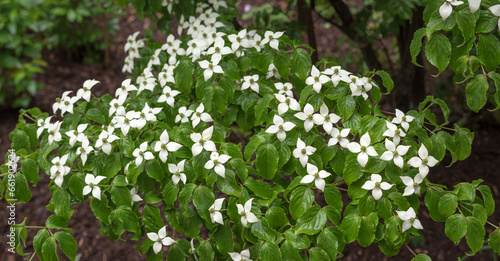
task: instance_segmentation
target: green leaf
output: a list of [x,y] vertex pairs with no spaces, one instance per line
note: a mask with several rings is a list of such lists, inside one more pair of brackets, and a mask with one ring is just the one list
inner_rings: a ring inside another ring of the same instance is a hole
[[267,141],[266,140],[264,136],[260,135],[255,135],[251,137],[250,140],[244,149],[244,156],[247,161],[251,158],[253,153],[263,144]]
[[95,216],[102,222],[106,224],[109,224],[108,218],[112,210],[108,205],[108,201],[107,197],[104,196],[99,200],[93,197],[90,203],[91,208]]
[[[472,142],[474,138],[474,133],[471,132],[467,129],[463,128],[459,128],[455,133],[453,136],[455,143],[454,149],[454,153],[458,159],[459,160],[463,160],[470,156]],[[452,155],[453,157],[453,152]]]
[[277,232],[270,228],[267,223],[265,219],[263,219],[259,222],[253,223],[251,229],[252,234],[254,235],[258,238],[269,242],[272,242],[276,240]]
[[378,214],[376,213],[371,213],[369,217],[365,216],[362,217],[361,220],[358,237],[357,239],[360,246],[365,247],[371,245],[375,238],[375,235],[376,227],[378,223]]
[[284,209],[280,207],[270,207],[267,211],[265,215],[267,219],[267,222],[270,228],[277,230],[282,227],[283,227],[289,223],[287,216]]
[[440,212],[442,216],[446,218],[450,216],[454,213],[455,213],[458,206],[458,203],[457,196],[453,194],[449,193],[450,194],[446,194],[439,199],[438,207]]
[[362,168],[360,164],[358,163],[357,158],[357,154],[351,153],[347,156],[346,160],[345,167],[343,171],[343,175],[345,182],[349,185],[358,180],[363,176]]
[[215,257],[215,253],[211,246],[210,242],[206,241],[202,241],[198,247],[197,246],[196,251],[198,251],[198,257],[200,261],[213,261]]
[[46,261],[50,261],[59,260],[57,253],[57,246],[54,237],[48,237],[44,242],[42,246],[42,255],[44,260]]
[[430,257],[428,255],[424,254],[419,254],[413,258],[412,259],[411,261],[432,261]]
[[106,124],[106,118],[105,116],[99,109],[95,108],[89,108],[91,109],[87,110],[86,115],[88,119],[94,122],[97,122],[102,124]]
[[74,210],[71,206],[70,197],[69,193],[64,190],[65,189],[60,188],[55,191],[51,200],[50,203],[53,207],[56,214],[62,217],[67,221],[69,221],[70,220]]
[[19,172],[18,171],[15,175],[15,186],[14,184],[15,189],[14,194],[16,199],[21,202],[27,202],[31,199],[32,195],[32,193],[29,188],[25,175]]
[[480,192],[482,196],[485,210],[486,210],[487,216],[491,216],[494,212],[495,207],[495,203],[494,199],[492,195],[491,189],[487,186],[486,185],[482,185],[477,188]]
[[500,229],[497,229],[489,235],[488,245],[498,254],[500,254]]
[[256,154],[256,166],[260,176],[266,179],[271,180],[275,175],[278,168],[278,164],[279,158],[278,153],[274,145],[270,144],[265,144],[259,148]]
[[297,261],[301,261],[303,260],[300,255],[298,251],[290,242],[286,241],[281,245],[280,251],[281,249],[282,256],[284,260]]
[[174,70],[174,78],[176,83],[179,87],[179,90],[185,94],[189,94],[191,91],[192,85],[194,81],[193,82],[193,77],[194,69],[192,64],[190,60],[184,59],[186,60],[181,60]]
[[458,12],[457,13],[457,24],[461,31],[464,38],[464,43],[470,39],[475,37],[475,31],[476,23],[477,19],[475,15],[470,12],[469,9],[463,9]]
[[178,189],[176,185],[174,185],[172,181],[168,181],[162,191],[163,196],[163,200],[165,203],[167,208],[168,207],[172,207],[177,199]]
[[152,159],[154,160],[151,160],[146,163],[146,167],[145,169],[148,176],[152,178],[158,182],[160,182],[163,180],[164,176],[164,172],[161,166],[159,161],[156,159]]
[[305,210],[309,208],[314,200],[314,194],[312,190],[311,189],[304,186],[299,186],[293,191],[290,197],[290,213],[292,217],[296,220],[298,220],[301,215],[305,212]]
[[33,239],[33,247],[36,252],[37,254],[38,252],[38,256],[41,261],[44,261],[42,249],[43,243],[50,237],[47,229],[40,229],[37,233]]
[[205,219],[206,221],[210,223],[212,222],[208,211],[210,207],[215,201],[215,197],[212,191],[206,187],[204,186],[200,186],[195,189],[193,196],[193,203],[201,217]]
[[295,235],[303,233],[309,235],[313,235],[317,233],[322,229],[323,229],[326,224],[327,220],[327,215],[319,205],[314,205],[306,210],[300,217],[297,221]]
[[262,245],[260,251],[259,260],[266,261],[277,261],[282,260],[282,258],[280,250],[277,245],[271,242],[267,242],[263,244]]
[[71,234],[70,234],[66,232],[56,232],[54,235],[56,239],[59,243],[59,245],[64,254],[71,260],[75,260],[77,249],[77,243]]
[[30,151],[30,141],[29,137],[27,133],[21,130],[17,129],[15,129],[9,134],[9,138],[12,140],[11,148],[15,150],[16,152],[22,150],[20,149],[25,149],[26,151]]
[[450,42],[446,36],[438,32],[434,32],[431,36],[426,45],[425,50],[425,54],[430,63],[435,66],[439,69],[439,75],[448,65],[450,60],[451,50],[451,46]]
[[458,244],[463,237],[464,237],[467,231],[467,222],[466,217],[461,214],[455,214],[448,217],[445,224],[445,232],[446,236],[452,240],[455,244]]
[[320,261],[329,260],[329,256],[328,255],[325,251],[320,248],[316,247],[314,247],[309,250],[309,261]]
[[467,84],[466,89],[467,105],[475,112],[479,112],[480,109],[484,107],[487,101],[487,92],[489,86],[486,75],[478,74]]
[[440,212],[438,207],[439,201],[442,196],[442,194],[441,193],[431,189],[427,189],[429,190],[426,190],[425,200],[425,204],[429,210],[429,214],[434,221],[439,222],[444,222],[446,219],[446,217],[443,217]]
[[488,10],[479,10],[477,11],[480,15],[478,19],[476,24],[475,33],[489,33],[494,30],[497,26],[498,18]]
[[355,99],[351,96],[342,96],[344,97],[340,97],[337,101],[337,106],[340,113],[344,121],[350,118],[354,111],[356,107],[356,103]]
[[327,230],[323,230],[319,235],[317,239],[317,243],[316,245],[326,252],[329,256],[331,260],[336,260],[338,252],[338,241],[334,234]]
[[492,34],[479,34],[479,41],[477,47],[477,51],[478,57],[481,63],[485,65],[487,70],[495,70],[500,63],[500,42],[496,36]]
[[263,199],[267,199],[272,198],[273,194],[271,190],[271,185],[268,183],[264,182],[260,180],[256,180],[250,177],[245,181],[244,185],[257,195]]
[[474,217],[467,217],[467,232],[466,236],[467,242],[472,251],[477,252],[483,246],[485,234],[485,229],[484,227],[478,219]]
[[421,51],[422,41],[423,38],[426,34],[426,28],[421,28],[415,32],[412,40],[410,46],[410,51],[412,59],[413,64],[422,67],[422,65],[418,64],[416,60],[417,56]]
[[39,168],[35,161],[29,158],[27,158],[21,162],[21,172],[24,174],[28,181],[29,181],[35,185],[38,183],[39,177]]
[[295,49],[294,49],[291,55],[291,65],[293,70],[297,75],[300,80],[304,81],[309,75],[312,65],[311,59],[308,53],[305,49],[297,48]]
[[232,252],[234,247],[233,233],[231,228],[229,222],[224,222],[226,223],[222,226],[218,226],[217,230],[214,234],[214,238],[216,246],[219,252],[224,253]]
[[383,86],[387,89],[387,93],[386,94],[390,93],[394,87],[394,83],[392,79],[388,73],[382,70],[379,70],[374,73],[378,75],[381,77]]
[[353,242],[358,236],[361,224],[361,217],[356,214],[351,214],[346,216],[345,216],[341,224],[340,228],[344,230],[346,235],[346,242],[349,243]]
[[460,183],[454,186],[455,188],[455,190],[454,190],[457,194],[457,196],[458,200],[463,201],[470,201],[470,202],[474,201],[475,197],[475,189],[473,185],[469,183],[463,182],[464,183]]
[[328,205],[332,206],[336,209],[340,211],[342,210],[343,206],[342,196],[340,192],[336,187],[332,186],[326,186],[324,192],[325,199]]
[[129,188],[123,187],[113,186],[111,189],[111,198],[113,202],[117,207],[122,206],[131,206],[132,204],[132,199]]
[[275,52],[274,57],[274,64],[279,73],[282,78],[287,79],[290,73],[290,57],[287,52],[286,52],[282,50],[277,51],[279,52]]

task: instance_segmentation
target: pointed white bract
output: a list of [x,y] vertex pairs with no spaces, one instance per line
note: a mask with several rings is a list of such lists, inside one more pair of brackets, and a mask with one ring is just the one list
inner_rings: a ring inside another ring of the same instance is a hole
[[212,152],[217,150],[215,144],[210,140],[212,136],[213,132],[213,126],[211,126],[203,131],[202,134],[196,133],[191,133],[190,137],[193,142],[195,142],[191,148],[193,156],[195,156],[202,152],[204,150]]
[[138,166],[142,163],[143,159],[147,160],[151,160],[154,159],[154,155],[149,151],[148,150],[148,145],[147,141],[144,141],[139,147],[134,150],[132,154],[135,158],[135,162],[136,166]]
[[299,112],[294,115],[297,118],[303,121],[304,121],[304,128],[306,132],[309,132],[312,128],[314,125],[314,121],[313,116],[314,110],[313,106],[308,103],[308,104],[305,105],[304,108],[303,112]]
[[210,62],[206,60],[204,60],[198,62],[201,68],[205,69],[204,72],[204,80],[206,81],[210,79],[214,73],[218,73],[220,74],[225,73],[220,65],[218,65],[218,61],[216,62]]
[[306,144],[299,138],[298,137],[297,143],[297,147],[294,149],[293,154],[294,157],[299,159],[300,162],[303,167],[305,167],[307,163],[309,155],[312,155],[317,149],[311,146],[306,146]]
[[406,131],[408,131],[409,126],[409,122],[412,122],[415,118],[412,116],[405,115],[403,112],[398,109],[396,109],[396,116],[392,121],[392,123],[396,124],[400,124],[404,129]]
[[155,254],[161,251],[161,250],[164,244],[164,246],[169,246],[175,243],[175,240],[167,236],[166,227],[167,226],[163,226],[158,232],[158,233],[151,232],[147,233],[147,237],[152,241],[154,242],[153,247]]
[[168,133],[165,129],[160,136],[160,140],[155,143],[154,151],[159,152],[159,157],[162,162],[166,163],[168,155],[168,152],[172,152],[176,151],[182,147],[182,145],[176,142],[170,142]]
[[220,176],[224,178],[225,178],[225,166],[222,164],[225,164],[231,157],[227,155],[223,154],[219,155],[219,153],[214,151],[213,151],[210,156],[210,160],[205,163],[204,168],[207,169],[214,169],[215,172]]
[[277,89],[279,94],[283,94],[287,96],[288,97],[293,97],[293,87],[291,83],[283,83],[279,82],[274,84],[276,89]]
[[382,190],[389,190],[393,185],[390,184],[386,182],[382,182],[382,177],[378,174],[373,174],[370,176],[370,180],[366,181],[362,187],[363,189],[368,190],[372,190],[372,196],[373,196],[375,200],[379,200],[382,196],[383,194]]
[[373,147],[374,146],[370,146],[371,140],[368,132],[367,131],[360,139],[360,143],[354,142],[348,143],[347,147],[351,152],[355,153],[359,153],[357,157],[358,163],[363,167],[365,167],[367,163],[369,158],[368,156],[372,156],[373,157],[378,156],[378,154]]
[[312,85],[313,89],[318,93],[320,92],[323,85],[324,84],[331,80],[330,79],[328,76],[321,74],[319,70],[317,69],[315,65],[313,65],[311,70],[310,77],[307,78],[305,82],[308,85]]
[[332,175],[324,170],[319,171],[317,167],[316,166],[309,163],[307,163],[307,168],[306,166],[307,172],[308,174],[303,177],[300,182],[300,183],[304,183],[306,184],[310,183],[314,181],[315,182],[315,186],[323,192],[326,184],[324,180],[324,179]]
[[247,223],[254,223],[259,221],[259,220],[251,211],[251,209],[253,198],[250,198],[244,205],[244,206],[240,204],[236,204],[238,211],[241,217],[241,221],[244,227],[248,226],[247,225]]
[[464,3],[463,1],[453,0],[445,0],[445,2],[440,6],[439,11],[440,14],[443,20],[446,20],[451,14],[453,10],[452,6],[456,6],[460,5]]
[[285,113],[290,109],[296,111],[300,111],[300,106],[298,102],[292,97],[288,97],[284,95],[280,94],[274,94],[276,98],[279,102],[278,107],[278,114],[281,115]]
[[257,74],[250,76],[244,76],[243,78],[243,82],[241,86],[241,90],[244,90],[249,88],[256,92],[257,93],[259,93],[259,83],[258,85],[259,75]]
[[93,197],[99,199],[97,200],[101,200],[101,191],[99,186],[97,186],[102,180],[106,178],[107,177],[101,176],[95,176],[91,174],[87,174],[85,178],[85,183],[87,184],[83,189],[83,190],[82,194],[85,195],[89,194],[91,191]]
[[188,122],[189,120],[189,118],[193,112],[192,110],[189,110],[185,107],[187,106],[183,106],[179,108],[178,113],[175,119],[175,123],[178,123],[179,121],[182,123]]
[[429,171],[429,167],[431,167],[435,166],[438,162],[433,156],[428,155],[428,151],[424,144],[421,144],[421,146],[418,151],[418,157],[414,157],[409,160],[408,162],[411,166],[415,168],[419,168],[419,172],[423,179],[426,177]]
[[319,114],[317,113],[313,115],[313,120],[314,124],[318,125],[322,125],[326,133],[331,133],[331,132],[333,128],[333,124],[336,124],[341,118],[337,115],[334,113],[329,113],[329,109],[325,103],[324,102],[320,108],[320,112]]
[[278,141],[279,139],[282,143],[285,139],[286,137],[286,132],[289,131],[295,127],[295,124],[294,124],[290,122],[284,122],[283,118],[277,115],[275,115],[273,119],[273,121],[274,125],[269,126],[269,128],[264,132],[269,133],[276,133],[277,135]]
[[408,152],[410,146],[398,145],[398,146],[393,142],[387,139],[385,139],[385,146],[387,150],[387,151],[383,153],[380,157],[383,160],[388,161],[393,160],[396,166],[403,168],[404,164],[404,161],[402,157],[404,155]]
[[473,13],[474,13],[479,9],[481,4],[481,0],[468,0],[469,4],[470,11]]
[[268,68],[268,72],[266,76],[266,79],[269,79],[274,77],[276,79],[281,79],[279,72],[273,63],[271,63]]
[[174,106],[175,99],[174,97],[181,93],[180,92],[176,90],[172,90],[169,86],[165,86],[163,90],[163,94],[158,98],[157,102],[166,102],[169,106],[173,108]]
[[220,198],[215,200],[214,204],[209,207],[209,211],[208,209],[211,219],[212,223],[218,223],[222,225],[224,225],[223,217],[221,213],[220,212],[224,198]]
[[414,179],[408,176],[402,176],[400,177],[403,182],[406,186],[403,196],[408,196],[414,194],[419,195],[420,193],[420,184],[423,180],[422,176],[419,174],[417,174]]
[[406,134],[403,130],[399,129],[396,125],[388,121],[386,121],[387,130],[383,133],[383,136],[389,137],[393,138],[393,142],[396,144],[399,144],[401,137],[405,137],[406,135]]
[[52,159],[52,164],[53,164],[50,169],[50,175],[51,173],[50,179],[53,179],[55,184],[60,187],[62,187],[62,184],[64,180],[64,176],[70,173],[70,166],[65,166],[66,162],[68,159],[69,154],[66,154],[60,157],[58,156]]
[[418,219],[416,219],[416,214],[413,208],[410,207],[407,211],[396,211],[400,219],[404,221],[403,223],[402,232],[404,232],[409,229],[413,226],[417,229],[423,229],[422,225]]
[[82,98],[87,101],[90,101],[91,96],[91,92],[90,91],[92,87],[98,83],[100,82],[93,79],[91,80],[86,80],[84,83],[82,88],[78,90],[76,96],[78,99],[82,99]]
[[178,165],[169,163],[168,166],[169,171],[173,174],[172,176],[172,180],[175,185],[177,185],[179,181],[181,181],[185,184],[186,184],[187,178],[185,174],[184,173],[184,165],[186,160],[185,159],[181,161],[177,164]]
[[66,135],[70,138],[69,141],[70,146],[73,147],[76,142],[77,141],[82,142],[87,138],[83,132],[84,132],[88,125],[89,124],[80,124],[77,128],[76,130],[68,131],[67,130]]
[[234,261],[252,261],[254,260],[250,259],[250,253],[249,249],[245,249],[239,253],[235,252],[230,252],[228,253],[232,259]]
[[88,139],[85,139],[84,141],[83,139],[82,146],[76,150],[76,155],[80,155],[82,162],[82,164],[84,167],[89,153],[95,149],[93,147],[89,145],[89,143]]
[[200,103],[200,104],[197,108],[192,114],[192,115],[191,119],[193,128],[194,128],[201,122],[199,121],[208,122],[206,123],[214,121],[213,120],[209,113],[204,112],[205,108],[203,103]]
[[344,129],[341,131],[340,131],[336,128],[332,128],[330,135],[331,137],[328,143],[328,146],[333,146],[337,144],[338,143],[341,147],[346,148],[349,143],[349,141],[346,137],[349,135],[350,131],[350,129],[348,128]]

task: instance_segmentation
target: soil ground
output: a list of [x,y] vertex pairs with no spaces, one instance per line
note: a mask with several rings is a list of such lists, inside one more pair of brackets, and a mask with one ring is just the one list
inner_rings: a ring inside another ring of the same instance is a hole
[[[45,74],[37,76],[37,80],[47,86],[38,93],[32,105],[50,113],[52,102],[66,90],[77,91],[86,79],[95,79],[102,82],[92,89],[96,96],[113,92],[125,77],[121,72],[124,57],[123,48],[127,36],[136,31],[144,32],[148,25],[138,19],[130,9],[127,15],[120,19],[121,30],[113,37],[114,45],[109,48],[112,62],[109,67],[87,65],[62,59],[54,53],[47,53],[44,57],[49,65]],[[476,114],[464,121],[466,126],[476,133],[470,157],[464,161],[456,163],[450,167],[446,167],[451,161],[448,154],[438,167],[432,168],[429,177],[430,181],[451,187],[460,182],[467,182],[481,178],[491,187],[496,202],[497,210],[488,220],[494,224],[500,224],[500,194],[498,186],[500,185],[500,174],[498,168],[500,160],[499,140],[500,124],[488,110],[480,114]],[[99,222],[94,216],[87,201],[75,207],[75,211],[69,225],[73,229],[72,233],[78,244],[78,254],[82,254],[80,260],[145,260],[134,248],[137,242],[113,241],[99,234]],[[444,235],[444,223],[437,223],[431,220],[422,203],[424,210],[419,212],[419,218],[424,226],[423,237],[417,244],[409,244],[415,253],[427,253],[435,261],[455,260],[465,255],[469,250],[464,240],[457,246]],[[46,188],[50,180],[47,175],[42,174],[39,184],[32,188],[33,197],[29,203],[16,205],[16,218],[19,223],[26,217],[29,225],[44,225],[46,218],[53,214],[45,208],[51,197]],[[375,245],[365,248],[360,247],[356,242],[346,246],[342,260],[350,261],[361,260],[410,260],[414,255],[406,248],[402,248],[397,256],[390,258],[385,257]],[[316,20],[317,36],[319,36],[318,47],[320,58],[327,52],[335,51],[344,52],[343,48],[330,43],[336,43],[340,33],[323,27],[321,21]],[[14,129],[17,121],[18,110],[0,112],[3,120],[0,126],[0,158],[3,158],[10,146],[8,133]],[[0,234],[1,242],[5,242],[8,229],[6,219],[8,212],[5,201],[0,201]],[[8,246],[3,243],[0,249],[0,260],[12,261],[23,259],[18,255],[7,253]],[[469,260],[493,260],[491,250],[485,250],[467,259]],[[240,13],[244,4],[256,5],[265,1],[247,1],[240,2]],[[36,231],[28,231],[28,239],[33,239]],[[28,240],[27,250],[32,252],[32,241]],[[488,233],[493,231],[492,227],[488,227]],[[166,38],[160,36],[157,40]]]

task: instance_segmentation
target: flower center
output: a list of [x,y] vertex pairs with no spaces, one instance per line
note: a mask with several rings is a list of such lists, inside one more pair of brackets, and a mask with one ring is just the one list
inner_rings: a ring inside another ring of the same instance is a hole
[[70,104],[69,101],[65,101],[64,103],[65,105],[69,105]]
[[406,116],[403,116],[402,119],[402,121],[406,121]]
[[214,208],[210,208],[209,211],[209,213],[213,214],[215,211],[215,209]]
[[87,87],[83,87],[84,92],[87,92],[88,90],[88,88]]
[[78,131],[76,130],[75,129],[73,133],[75,136],[78,135]]
[[339,72],[339,69],[335,69],[334,72],[336,74],[340,73]]
[[245,211],[241,211],[243,212],[240,212],[241,217],[242,216],[246,216],[246,212]]
[[380,182],[375,182],[375,187],[379,188],[380,186]]
[[314,175],[313,175],[315,179],[318,179],[319,177],[319,173],[314,173]]
[[401,131],[398,129],[396,130],[395,131],[395,135],[399,135]]
[[141,156],[145,155],[144,154],[144,152],[140,151],[139,154]]
[[215,47],[215,52],[219,53],[220,52],[220,48],[219,47]]
[[252,78],[249,80],[252,85],[254,82],[255,82],[253,78]]
[[166,144],[162,144],[161,147],[162,150],[166,150],[167,149],[167,145]]
[[393,150],[393,155],[396,156],[398,156],[398,152],[395,150],[394,152]]
[[362,151],[360,152],[366,152],[366,148],[367,150],[366,146],[361,146],[360,150]]
[[278,127],[279,131],[283,131],[284,129],[283,125],[279,125]]
[[306,154],[306,152],[307,152],[305,148],[304,147],[301,151],[302,154]]
[[285,102],[288,106],[290,102],[290,98],[286,98],[285,101]]
[[178,171],[177,170],[174,174],[174,175],[179,176],[180,176],[180,172]]
[[104,138],[102,139],[103,143],[107,143],[107,138]]
[[308,115],[308,120],[312,120],[313,119],[313,115],[311,114]]
[[214,160],[213,161],[214,165],[220,164],[219,163],[217,159],[216,159]]
[[330,116],[329,115],[325,115],[327,116],[324,116],[325,121],[329,121],[330,120]]
[[94,187],[94,184],[92,182],[87,185],[92,188]]
[[409,219],[410,223],[414,223],[415,219],[415,217],[414,219],[413,217]]
[[424,159],[422,159],[422,164],[425,165],[428,163],[428,159],[426,158]]
[[419,186],[420,185],[416,182],[414,182],[413,185],[415,187]]
[[314,79],[316,82],[319,82],[319,76],[315,76]]

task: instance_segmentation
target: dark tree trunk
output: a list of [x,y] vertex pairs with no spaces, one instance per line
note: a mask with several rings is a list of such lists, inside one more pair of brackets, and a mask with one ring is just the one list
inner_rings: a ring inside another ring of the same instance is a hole
[[304,0],[298,0],[297,3],[298,20],[300,27],[305,28],[308,38],[308,42],[311,47],[315,50],[311,55],[312,64],[314,65],[318,62],[317,45],[315,35],[314,22],[312,16],[312,10],[314,10],[315,1],[313,0],[310,1],[311,6],[310,8]]

